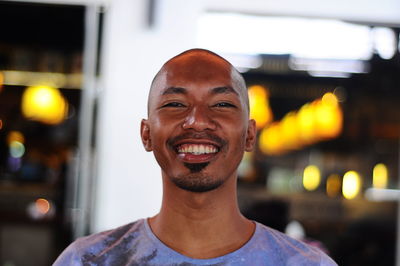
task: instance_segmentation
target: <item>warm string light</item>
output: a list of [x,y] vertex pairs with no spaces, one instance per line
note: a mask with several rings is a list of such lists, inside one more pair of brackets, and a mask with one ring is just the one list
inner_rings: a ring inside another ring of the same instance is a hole
[[270,108],[268,99],[269,95],[268,90],[261,86],[257,85],[248,88],[249,99],[250,107],[250,118],[255,120],[256,122],[257,129],[260,129],[264,127],[272,121],[272,112]]
[[342,188],[342,192],[343,196],[347,199],[352,199],[356,197],[359,193],[361,189],[361,178],[359,174],[355,171],[349,171],[344,174],[343,179]]
[[263,153],[270,155],[282,154],[288,151],[297,149],[317,142],[323,140],[331,139],[336,137],[341,133],[343,121],[343,114],[337,99],[333,93],[325,93],[323,97],[301,107],[299,111],[295,112],[290,112],[280,121],[275,122],[265,127],[261,130],[259,143],[260,149]]
[[373,168],[373,188],[376,188],[383,189],[387,188],[388,178],[388,170],[385,164],[379,163]]
[[314,165],[309,165],[304,169],[303,176],[303,185],[306,190],[311,191],[316,190],[318,187],[321,181],[321,176],[320,171],[318,167]]

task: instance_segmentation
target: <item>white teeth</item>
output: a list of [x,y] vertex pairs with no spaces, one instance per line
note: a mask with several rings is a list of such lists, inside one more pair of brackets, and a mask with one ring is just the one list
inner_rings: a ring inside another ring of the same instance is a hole
[[199,148],[199,153],[205,153],[205,148],[202,144]]
[[191,153],[196,155],[205,154],[215,153],[218,151],[216,147],[212,145],[194,144],[184,144],[178,147],[178,152],[181,153]]

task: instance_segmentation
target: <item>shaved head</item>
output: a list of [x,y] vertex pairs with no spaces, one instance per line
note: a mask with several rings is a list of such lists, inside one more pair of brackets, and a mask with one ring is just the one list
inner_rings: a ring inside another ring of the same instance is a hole
[[[232,64],[222,57],[215,53],[209,50],[196,48],[185,51],[170,59],[164,64],[155,76],[151,84],[148,100],[148,115],[150,112],[151,99],[156,88],[159,88],[164,82],[170,70],[170,65],[176,65],[181,66],[180,72],[186,72],[191,71],[193,75],[193,79],[196,79],[196,68],[201,68],[203,63],[210,62],[212,61],[221,65],[225,65],[226,71],[229,71],[232,83],[236,90],[239,91],[245,102],[248,110],[249,110],[249,103],[246,84],[243,77],[240,73]],[[203,76],[199,77],[204,79],[209,77]],[[190,69],[187,65],[191,65]]]
[[255,121],[249,118],[249,106],[247,90],[243,77],[229,62],[220,56],[207,50],[199,49],[193,49],[184,52],[167,61],[162,67],[152,82],[148,102],[148,119],[142,120],[141,133],[143,143],[147,151],[153,151],[154,155],[162,170],[164,185],[177,187],[187,191],[199,193],[207,192],[221,187],[226,181],[235,177],[237,168],[242,158],[244,151],[249,151],[253,149],[256,134],[255,127]]

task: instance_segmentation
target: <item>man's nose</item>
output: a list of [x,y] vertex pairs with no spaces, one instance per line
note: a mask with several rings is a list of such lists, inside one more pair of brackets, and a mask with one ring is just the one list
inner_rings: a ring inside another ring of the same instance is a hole
[[211,130],[215,130],[216,128],[216,124],[215,122],[210,115],[208,111],[209,110],[204,110],[207,108],[193,108],[187,116],[182,126],[185,129],[192,129],[196,131]]

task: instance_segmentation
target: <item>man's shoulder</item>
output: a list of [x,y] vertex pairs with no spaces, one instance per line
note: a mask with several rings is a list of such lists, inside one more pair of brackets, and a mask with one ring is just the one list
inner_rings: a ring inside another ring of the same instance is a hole
[[133,222],[110,230],[104,231],[79,238],[72,243],[66,248],[53,265],[80,265],[80,261],[89,261],[107,252],[111,249],[119,249],[121,246],[130,245],[140,236],[144,226],[144,218]]
[[72,243],[81,249],[86,247],[89,248],[100,244],[105,246],[109,246],[119,241],[128,236],[136,233],[140,230],[143,225],[143,219],[142,219],[123,225],[113,229],[104,231],[79,238]]
[[256,246],[260,247],[260,249],[264,251],[269,253],[273,253],[275,257],[279,260],[279,258],[290,258],[291,265],[323,265],[330,266],[337,265],[326,253],[319,249],[315,247],[311,246],[304,242],[294,239],[283,233],[271,228],[258,223],[257,222],[257,227],[255,241],[257,242]]

